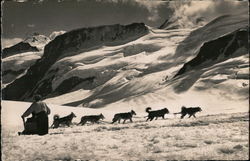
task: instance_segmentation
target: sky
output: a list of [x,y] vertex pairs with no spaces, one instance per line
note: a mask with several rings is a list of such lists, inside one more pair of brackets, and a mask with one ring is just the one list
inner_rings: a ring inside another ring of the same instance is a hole
[[163,1],[142,1],[142,2],[134,0],[65,0],[61,1],[55,0],[46,0],[40,1],[32,0],[21,0],[25,2],[6,1],[2,4],[3,14],[2,20],[3,30],[2,38],[23,38],[33,32],[38,32],[47,36],[54,31],[60,31],[62,30],[67,31],[78,28],[114,24],[129,24],[135,22],[143,22],[150,26],[156,27],[160,26],[171,13],[171,9],[168,9],[168,3]]
[[55,31],[68,31],[79,28],[104,25],[119,24],[129,24],[135,22],[142,22],[151,27],[158,27],[167,19],[171,17],[179,17],[183,22],[183,24],[188,24],[190,27],[190,23],[194,17],[201,16],[206,17],[210,20],[220,15],[237,11],[248,10],[248,1],[230,0],[210,0],[200,1],[196,0],[192,1],[188,0],[183,1],[179,0],[172,1],[164,0],[6,0],[1,3],[2,11],[2,46],[5,47],[12,45],[24,39],[28,36],[35,32],[48,36]]

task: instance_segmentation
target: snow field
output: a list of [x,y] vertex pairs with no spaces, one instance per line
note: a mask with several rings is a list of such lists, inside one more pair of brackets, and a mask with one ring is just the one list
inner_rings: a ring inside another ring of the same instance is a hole
[[[2,130],[2,156],[4,160],[74,160],[78,159],[89,160],[143,160],[147,159],[160,160],[164,159],[189,160],[197,159],[201,160],[208,159],[248,159],[249,142],[248,134],[249,117],[248,113],[232,113],[230,114],[223,114],[200,116],[198,114],[196,119],[192,118],[191,119],[185,118],[180,120],[178,115],[176,118],[169,118],[164,120],[160,119],[149,122],[145,122],[145,118],[137,117],[133,118],[133,123],[128,122],[124,124],[111,124],[103,122],[99,124],[89,124],[82,126],[61,127],[57,129],[50,129],[49,134],[44,136],[30,135],[32,136],[18,136],[16,133],[16,126],[4,126]],[[72,109],[65,107],[64,109],[65,113],[69,113]],[[53,111],[60,112],[59,108],[53,107]],[[12,102],[12,105],[17,104]]]

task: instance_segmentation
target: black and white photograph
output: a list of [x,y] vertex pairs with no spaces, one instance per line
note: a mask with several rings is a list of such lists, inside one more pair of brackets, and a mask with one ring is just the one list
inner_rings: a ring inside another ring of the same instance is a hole
[[140,160],[249,160],[249,5],[248,0],[2,0],[1,5],[1,161],[78,161],[93,160],[97,161]]

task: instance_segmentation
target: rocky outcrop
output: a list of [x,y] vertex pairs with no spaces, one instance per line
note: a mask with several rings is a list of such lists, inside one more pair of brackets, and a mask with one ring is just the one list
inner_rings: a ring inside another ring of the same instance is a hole
[[[101,46],[106,45],[116,45],[123,44],[136,39],[148,33],[148,28],[142,23],[134,23],[126,26],[120,25],[101,26],[90,28],[84,28],[76,30],[71,31],[57,37],[46,45],[44,51],[44,55],[32,66],[28,69],[27,74],[20,78],[16,80],[5,88],[3,91],[3,99],[20,100],[26,100],[33,96],[34,94],[38,93],[45,97],[52,92],[51,83],[52,80],[56,71],[49,71],[50,67],[57,61],[67,56],[71,55],[75,55],[89,48]],[[85,80],[77,80],[77,84],[81,81]],[[70,82],[75,82],[75,80],[70,80]],[[76,84],[74,83],[74,87]],[[58,91],[62,92],[61,90]]]
[[89,90],[94,88],[93,87],[92,84],[95,78],[96,77],[91,77],[84,79],[77,77],[72,77],[68,79],[63,81],[55,90],[54,92],[57,94],[64,94],[70,91],[75,87],[80,84],[81,84],[81,88],[85,90]]
[[[249,49],[248,37],[249,33],[248,28],[243,28],[214,40],[212,40],[203,44],[198,53],[197,56],[190,61],[184,64],[184,65],[175,76],[175,77],[193,69],[196,67],[200,67],[201,69],[200,65],[204,65],[201,67],[205,67],[208,65],[210,66],[219,62],[224,61],[230,58],[243,55],[248,53]],[[240,49],[247,51],[245,52],[237,52],[237,50],[241,50]]]

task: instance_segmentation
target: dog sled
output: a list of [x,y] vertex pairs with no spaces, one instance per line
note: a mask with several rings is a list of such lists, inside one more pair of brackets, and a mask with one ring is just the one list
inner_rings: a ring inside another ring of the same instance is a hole
[[28,118],[27,118],[26,122],[24,118],[22,118],[23,120],[24,130],[22,132],[18,132],[19,135],[34,135],[32,134],[44,135],[48,133],[48,118],[45,112],[41,112],[38,114],[32,114],[32,117]]
[[18,132],[19,135],[28,135],[37,134],[38,131],[37,124],[36,120],[35,115],[31,115],[33,116],[29,118],[27,118],[26,122],[24,118],[22,118],[23,120],[24,130],[22,132]]

